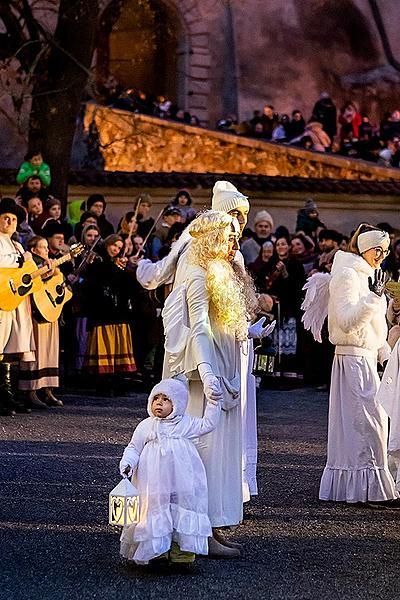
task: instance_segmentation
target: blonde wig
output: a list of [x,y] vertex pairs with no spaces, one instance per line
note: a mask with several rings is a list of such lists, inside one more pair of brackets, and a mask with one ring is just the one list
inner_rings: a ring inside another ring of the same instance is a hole
[[198,216],[190,225],[189,232],[194,239],[191,248],[189,258],[191,263],[201,266],[206,272],[206,285],[217,324],[225,331],[233,335],[240,341],[247,340],[248,320],[253,318],[257,304],[254,286],[251,278],[239,264],[234,266],[229,262],[227,253],[229,237],[233,230],[239,231],[237,220],[224,212],[209,210]]

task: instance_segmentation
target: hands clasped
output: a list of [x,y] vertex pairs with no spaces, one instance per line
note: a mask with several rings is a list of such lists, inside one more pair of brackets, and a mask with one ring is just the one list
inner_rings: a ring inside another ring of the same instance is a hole
[[221,386],[219,380],[215,375],[209,373],[204,376],[203,382],[204,392],[208,402],[215,405],[222,401],[223,397]]

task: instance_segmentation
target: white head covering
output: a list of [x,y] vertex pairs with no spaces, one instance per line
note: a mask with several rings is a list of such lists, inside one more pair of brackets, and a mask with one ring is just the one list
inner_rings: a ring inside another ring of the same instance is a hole
[[177,416],[181,416],[185,414],[188,401],[188,388],[181,380],[169,378],[170,379],[164,379],[154,386],[150,393],[148,400],[147,411],[150,416],[155,417],[151,410],[151,405],[154,398],[157,394],[165,394],[171,401],[173,405],[173,411],[166,419],[172,419]]
[[372,230],[359,234],[357,241],[357,245],[360,255],[372,248],[380,247],[384,250],[388,249],[390,245],[390,237],[388,233],[384,231],[380,230]]
[[227,181],[219,181],[215,183],[213,190],[212,203],[212,209],[222,211],[227,213],[239,207],[245,207],[249,208],[249,203],[247,197],[239,192],[234,185]]

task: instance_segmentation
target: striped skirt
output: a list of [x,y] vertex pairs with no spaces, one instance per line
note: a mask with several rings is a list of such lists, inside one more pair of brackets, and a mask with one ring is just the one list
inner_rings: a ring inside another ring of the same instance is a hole
[[59,330],[58,321],[51,323],[37,323],[33,318],[33,334],[36,346],[35,361],[31,362],[20,361],[19,380],[18,386],[20,390],[30,391],[41,389],[45,387],[59,387]]
[[130,328],[127,324],[112,324],[110,325],[103,325],[94,327],[89,336],[84,365],[87,371],[94,374],[111,374],[137,371],[133,355],[132,338]]

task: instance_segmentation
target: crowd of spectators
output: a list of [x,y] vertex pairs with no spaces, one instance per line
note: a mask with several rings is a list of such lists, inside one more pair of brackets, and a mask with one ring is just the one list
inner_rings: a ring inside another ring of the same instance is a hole
[[[379,123],[372,123],[368,114],[360,110],[355,101],[349,100],[338,110],[333,99],[324,91],[315,104],[309,116],[304,116],[301,110],[295,108],[291,115],[277,112],[272,104],[265,104],[262,110],[254,110],[251,120],[239,122],[237,115],[231,114],[218,120],[215,126],[217,130],[267,141],[295,146],[320,152],[332,152],[341,155],[365,160],[389,167],[400,167],[400,110],[396,109],[385,114]],[[104,103],[112,107],[155,116],[195,126],[201,126],[199,119],[194,115],[180,108],[164,95],[156,97],[135,89],[125,89],[111,76],[103,87],[102,96]]]
[[[35,151],[26,157],[27,163],[39,165],[33,171],[21,166],[17,179],[21,186],[16,192],[15,201],[26,210],[26,218],[19,226],[14,239],[31,253],[38,264],[64,257],[79,243],[84,250],[78,255],[58,266],[73,293],[72,300],[64,304],[59,324],[60,356],[60,371],[64,381],[94,386],[100,394],[116,392],[120,394],[134,386],[148,385],[161,377],[164,339],[160,314],[166,292],[164,288],[152,293],[143,289],[136,280],[137,262],[143,257],[158,260],[165,256],[184,229],[196,215],[191,196],[187,190],[179,190],[155,219],[151,216],[152,198],[144,192],[132,201],[132,209],[122,214],[116,227],[106,217],[107,202],[102,194],[92,194],[86,200],[69,203],[69,219],[62,216],[61,202],[50,194],[51,173],[47,167],[48,178],[44,183],[38,168],[46,166],[39,151]],[[44,397],[37,388],[28,392],[29,407],[45,409]],[[43,245],[46,252],[38,256]],[[38,313],[32,311],[32,319]]]
[[[51,196],[39,175],[29,173],[16,194],[16,201],[26,209],[27,218],[17,232],[18,240],[25,248],[32,249],[32,240],[45,239],[48,246],[48,258],[57,259],[68,253],[75,243],[83,244],[84,252],[60,267],[73,294],[71,302],[65,304],[60,322],[61,372],[68,381],[88,381],[102,393],[116,392],[120,394],[136,385],[146,385],[161,376],[163,356],[163,335],[161,310],[170,286],[150,292],[143,289],[136,280],[137,266],[142,257],[156,261],[164,257],[196,214],[190,193],[180,189],[154,220],[151,197],[144,192],[133,200],[131,210],[121,215],[116,227],[108,220],[106,199],[100,194],[93,194],[84,201],[73,201],[68,212],[76,217],[68,219],[61,217],[61,203]],[[325,223],[313,199],[309,198],[298,212],[295,230],[291,232],[283,225],[276,225],[271,214],[265,208],[256,213],[250,227],[245,228],[241,242],[241,250],[247,268],[253,277],[260,297],[264,315],[277,320],[274,342],[278,352],[277,371],[287,377],[326,387],[329,383],[332,348],[326,337],[322,346],[316,344],[309,333],[304,330],[301,320],[302,289],[308,277],[317,272],[329,272],[337,249],[346,249],[348,238]],[[380,227],[388,231],[393,239],[393,250],[383,266],[398,281],[400,273],[400,236],[390,225],[380,223]],[[115,347],[114,353],[121,358],[113,369],[102,368],[99,328],[105,328]],[[122,339],[132,341],[116,350]]]

